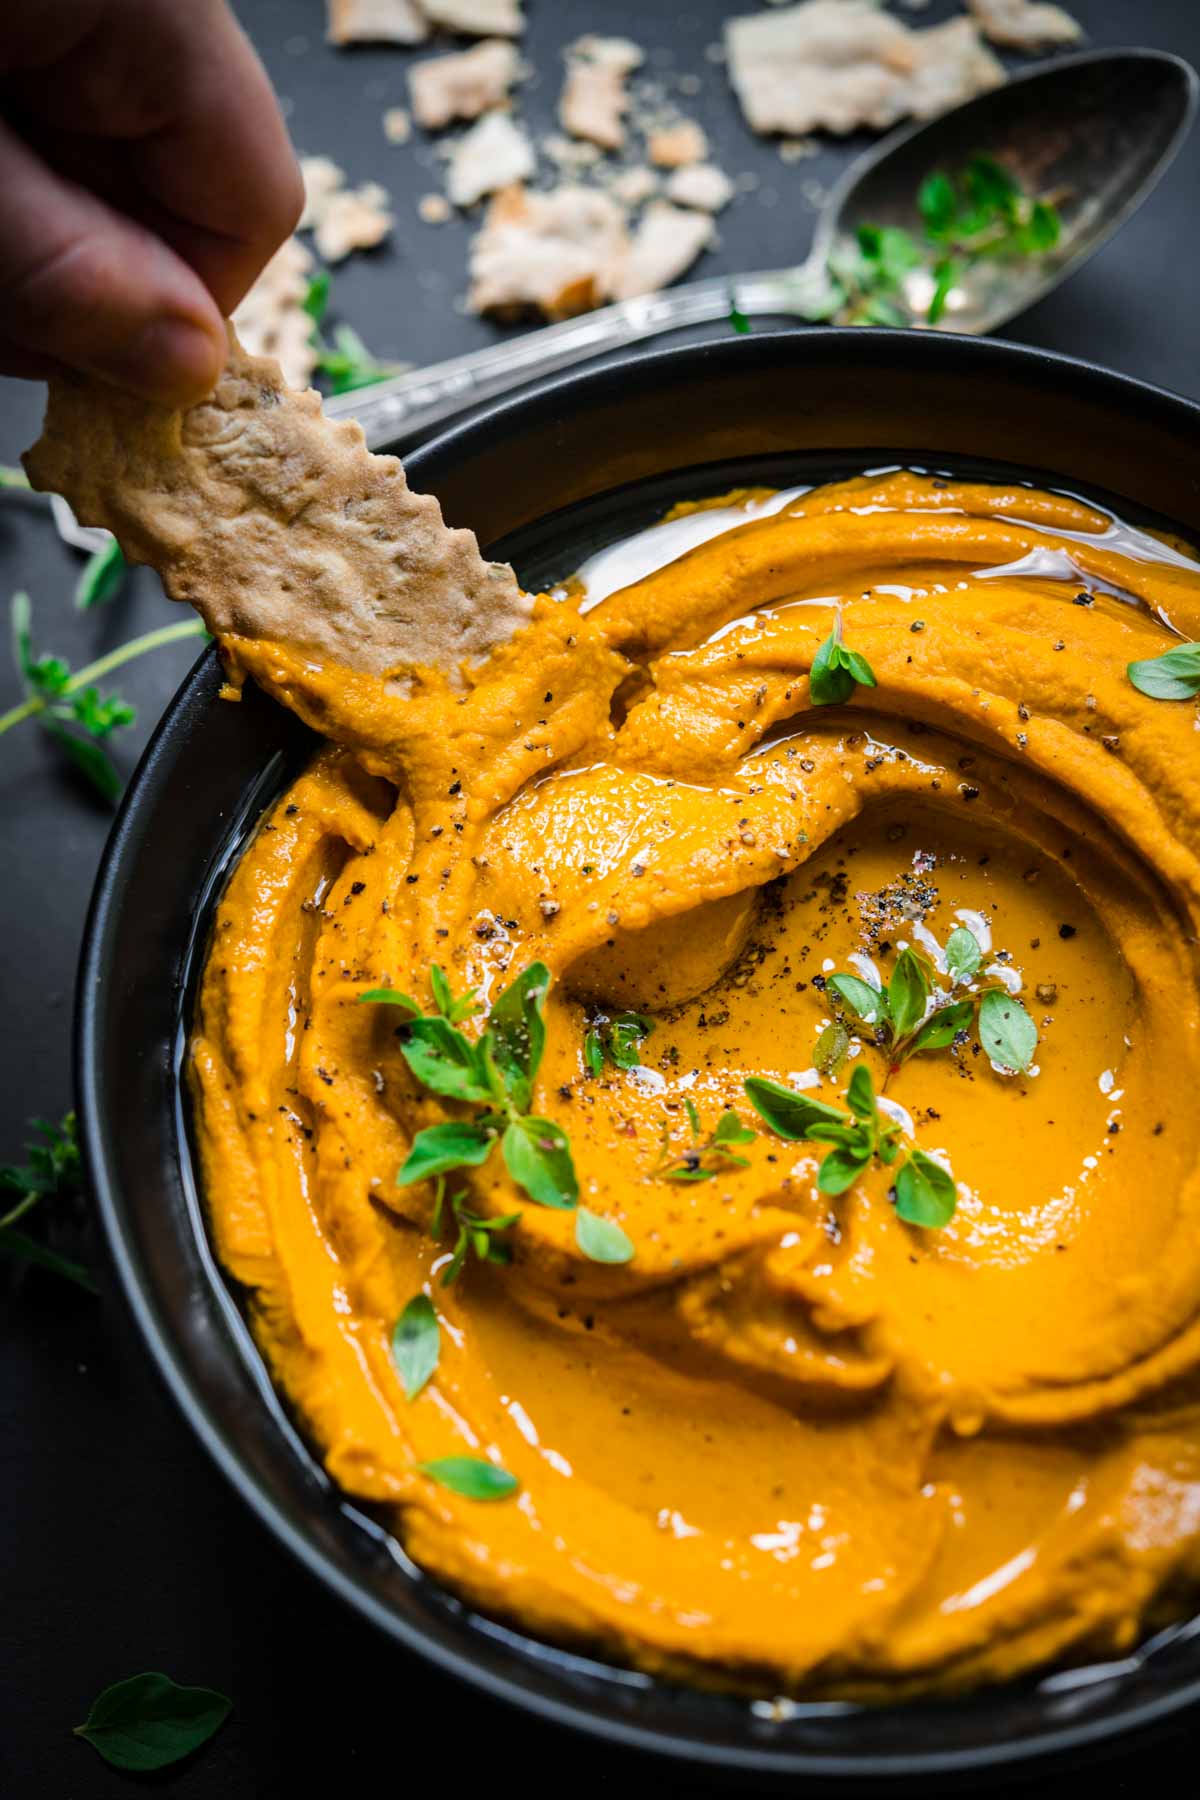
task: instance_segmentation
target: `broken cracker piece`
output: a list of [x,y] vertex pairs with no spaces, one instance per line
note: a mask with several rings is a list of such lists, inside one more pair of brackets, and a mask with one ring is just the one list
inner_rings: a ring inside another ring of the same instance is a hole
[[483,226],[471,245],[469,305],[475,311],[509,317],[535,312],[549,319],[564,318],[593,308],[608,296],[611,270],[625,259],[629,243],[623,210],[604,192],[568,183],[544,193],[530,193],[518,186],[499,193],[491,203]]
[[314,262],[309,250],[294,236],[286,239],[262,271],[235,311],[232,322],[249,355],[273,357],[279,364],[290,387],[308,387],[317,362],[313,341],[313,319],[304,307]]
[[536,164],[533,148],[527,135],[506,112],[492,112],[485,115],[459,139],[453,150],[447,173],[447,194],[455,206],[467,207],[486,195],[528,179],[534,172]]
[[472,120],[504,102],[521,69],[518,55],[512,44],[502,39],[489,39],[465,51],[418,61],[409,71],[408,76],[413,112],[419,124],[430,130],[440,129],[456,119]]
[[707,138],[702,128],[693,121],[684,120],[676,124],[652,131],[647,140],[647,153],[651,162],[660,167],[679,168],[704,161],[708,151]]
[[319,221],[328,202],[344,186],[345,173],[331,158],[324,156],[304,156],[299,159],[304,191],[304,208],[296,229],[303,230],[313,229]]
[[1028,51],[1038,51],[1077,41],[1084,35],[1081,25],[1063,8],[1046,0],[967,0],[968,9],[990,40],[1003,46]]
[[429,26],[421,8],[412,0],[327,0],[327,36],[330,42],[339,45],[361,42],[385,42],[403,44],[414,44],[425,40],[429,34]]
[[573,136],[612,150],[620,149],[625,139],[623,119],[630,102],[624,85],[629,74],[641,65],[645,53],[629,39],[588,34],[577,40],[566,49],[567,75],[559,105],[559,116],[564,129]]
[[644,164],[637,164],[621,171],[611,180],[610,191],[618,200],[631,207],[638,206],[658,192],[659,181],[654,171]]
[[353,251],[373,248],[384,241],[395,219],[389,208],[389,194],[379,183],[367,182],[359,188],[341,190],[329,199],[314,230],[314,242],[319,253],[326,262],[335,263],[342,260]]
[[532,607],[508,566],[484,561],[473,533],[445,527],[437,500],[410,492],[399,460],[368,453],[359,425],[325,418],[318,393],[287,388],[277,362],[248,355],[230,330],[228,362],[210,398],[183,414],[155,406],[98,380],[73,375],[51,379],[43,434],[23,460],[34,488],[64,494],[82,522],[111,529],[128,559],[157,567],[169,597],[194,605],[213,634],[280,645],[317,661],[394,678],[403,690],[409,670],[435,667],[461,688],[464,667],[480,662],[527,621]]
[[469,36],[517,36],[523,31],[524,21],[519,0],[420,0],[421,10],[432,23]]
[[925,119],[1005,81],[1004,70],[966,17],[918,32],[882,11],[870,0],[802,0],[801,4],[727,21],[726,29],[729,75],[749,124],[757,131],[800,137],[819,128],[841,135],[863,127],[884,130],[908,115]]
[[627,299],[656,291],[668,285],[685,272],[713,239],[714,224],[707,214],[680,208],[656,199],[643,212],[627,252],[610,274],[610,291],[615,299]]
[[712,164],[700,163],[676,169],[667,180],[664,191],[669,200],[683,206],[714,214],[723,209],[734,196],[734,185],[724,171]]

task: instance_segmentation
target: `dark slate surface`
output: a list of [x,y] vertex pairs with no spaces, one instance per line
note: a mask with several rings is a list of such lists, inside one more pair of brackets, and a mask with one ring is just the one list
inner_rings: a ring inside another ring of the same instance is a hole
[[[462,1789],[500,1781],[537,1794],[656,1782],[678,1793],[698,1791],[699,1774],[648,1767],[562,1736],[466,1693],[380,1641],[304,1578],[225,1488],[160,1390],[112,1287],[94,1302],[38,1276],[5,1287],[0,1316],[0,1541],[3,1545],[1,1791],[10,1796],[103,1797],[128,1788],[68,1732],[104,1684],[147,1666],[229,1691],[238,1707],[220,1739],[199,1758],[151,1785],[182,1797],[290,1795],[315,1782],[403,1789],[418,1778]],[[415,201],[438,184],[429,146],[389,147],[380,129],[383,108],[404,102],[405,52],[369,49],[338,55],[322,43],[321,0],[243,0],[238,9],[286,102],[298,146],[335,155],[355,179],[381,178],[393,192],[400,221],[390,250],[352,260],[336,278],[337,305],[379,354],[425,363],[491,340],[494,329],[460,312],[467,226],[418,224]],[[0,825],[4,846],[4,1079],[0,1089],[0,1157],[16,1158],[30,1114],[58,1115],[68,1104],[71,989],[85,905],[109,820],[28,727],[0,744]],[[560,47],[588,28],[627,32],[648,47],[654,76],[701,75],[703,93],[681,103],[708,128],[718,160],[733,174],[753,170],[761,185],[721,218],[721,242],[696,273],[762,266],[804,254],[814,217],[801,184],[830,181],[853,146],[788,166],[744,129],[720,69],[704,56],[727,10],[719,1],[530,0],[529,52],[544,73],[522,102],[536,127],[551,124]],[[1081,355],[1184,392],[1200,392],[1195,296],[1200,284],[1200,138],[1194,138],[1152,201],[1083,275],[1011,329],[1021,340]],[[19,500],[0,506],[1,597],[22,586],[33,595],[37,642],[81,663],[172,614],[151,574],[139,570],[123,598],[103,614],[80,618],[69,607],[78,559],[58,543],[39,507]],[[1097,45],[1150,44],[1200,60],[1200,10],[1192,0],[1077,0],[1074,8]],[[124,671],[120,687],[141,707],[141,722],[119,754],[125,772],[192,658],[179,646]],[[40,392],[0,381],[0,461],[11,462],[37,432]],[[1122,1793],[1167,1780],[1171,1750],[1149,1745],[1106,1759],[1104,1777]],[[1069,1773],[1020,1792],[1081,1791],[1098,1777]],[[0,711],[18,696],[8,668],[0,671]],[[937,0],[918,23],[953,10]]]

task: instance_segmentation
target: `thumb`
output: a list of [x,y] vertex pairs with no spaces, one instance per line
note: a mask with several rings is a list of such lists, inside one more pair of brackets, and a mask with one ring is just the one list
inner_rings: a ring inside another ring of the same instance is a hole
[[190,266],[152,232],[46,166],[25,142],[0,125],[0,341],[7,360],[37,366],[45,357],[125,387],[167,406],[192,404],[212,389],[226,355],[225,329],[216,303]]

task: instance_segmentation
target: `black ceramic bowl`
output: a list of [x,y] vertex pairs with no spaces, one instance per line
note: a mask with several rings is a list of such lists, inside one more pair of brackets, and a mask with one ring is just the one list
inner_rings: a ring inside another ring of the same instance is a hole
[[[195,667],[167,711],[132,782],[101,868],[84,949],[78,999],[78,1082],[86,1155],[116,1266],[146,1341],[181,1408],[216,1462],[268,1526],[320,1580],[372,1623],[434,1663],[534,1713],[622,1743],[740,1772],[888,1782],[989,1769],[1092,1745],[1160,1719],[1200,1698],[1200,1627],[1172,1630],[1121,1665],[999,1687],[958,1702],[866,1709],[840,1705],[775,1707],[684,1690],[538,1643],[471,1613],[420,1573],[375,1522],[342,1501],[275,1397],[231,1291],[213,1259],[192,1171],[178,1072],[192,989],[212,898],[254,819],[313,741],[292,716],[253,690],[237,707],[218,702],[219,671],[211,651]],[[407,459],[413,486],[438,493],[449,521],[473,526],[490,553],[512,559],[527,587],[566,575],[594,549],[647,524],[674,500],[748,481],[791,482],[892,463],[1021,474],[1107,499],[1133,517],[1158,516],[1200,536],[1200,406],[1082,364],[995,342],[862,331],[796,331],[668,351],[556,381],[450,429]]]

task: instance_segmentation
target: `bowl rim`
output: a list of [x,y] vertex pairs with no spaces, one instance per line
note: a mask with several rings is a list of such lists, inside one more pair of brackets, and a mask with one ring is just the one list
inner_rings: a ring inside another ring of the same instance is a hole
[[[210,709],[216,648],[208,645],[163,711],[127,786],[100,862],[85,925],[75,990],[74,1073],[81,1146],[87,1175],[121,1290],[160,1377],[188,1424],[236,1493],[300,1564],[349,1607],[424,1661],[519,1710],[620,1747],[728,1772],[883,1784],[907,1779],[1002,1771],[1127,1737],[1200,1701],[1200,1674],[1113,1717],[1112,1710],[990,1745],[857,1755],[772,1743],[701,1743],[682,1730],[616,1717],[587,1695],[562,1698],[528,1685],[520,1668],[511,1677],[482,1669],[473,1655],[441,1643],[433,1631],[402,1616],[372,1590],[368,1573],[354,1579],[284,1513],[210,1415],[200,1383],[192,1377],[166,1323],[157,1314],[115,1166],[113,1124],[103,1111],[99,1073],[106,999],[106,957],[124,895],[137,822],[178,745]],[[1096,364],[1033,346],[924,332],[810,327],[624,354],[593,367],[539,381],[513,396],[483,404],[405,453],[406,472],[419,487],[427,462],[453,464],[463,447],[482,434],[563,418],[563,405],[619,378],[624,391],[658,388],[673,378],[736,360],[771,368],[781,356],[806,361],[850,353],[861,366],[925,356],[949,373],[1015,367],[1196,437],[1200,444],[1200,402]],[[911,1705],[954,1705],[954,1701],[917,1701]]]

